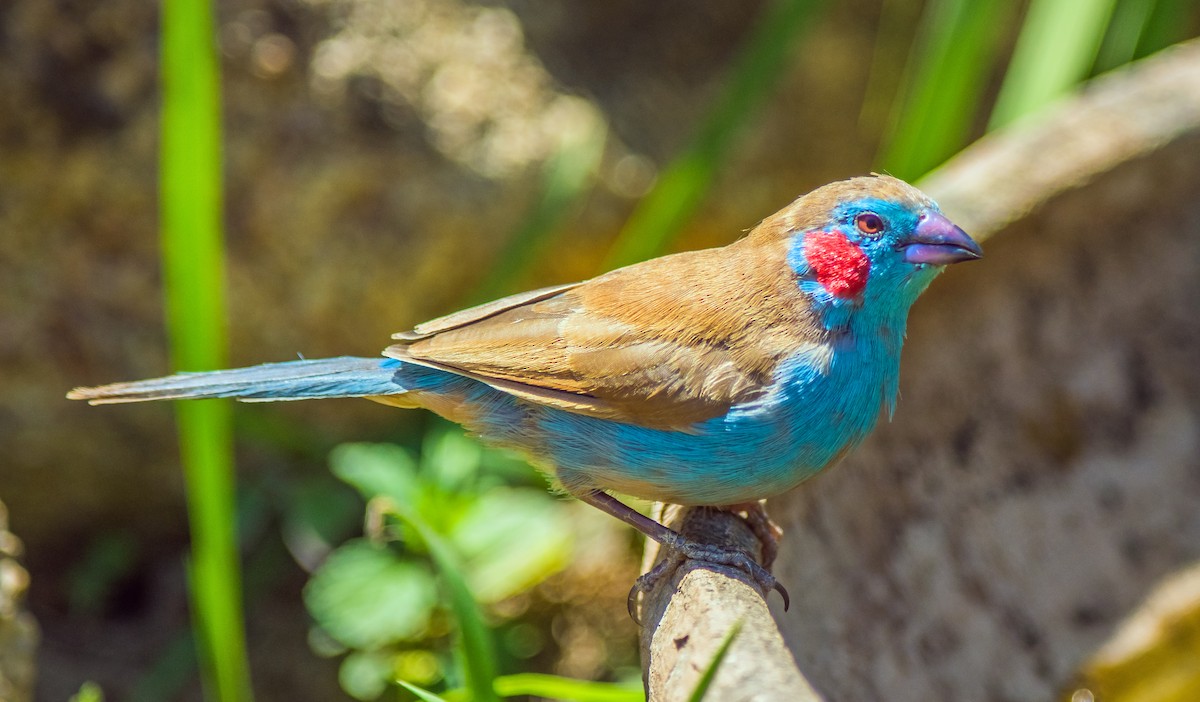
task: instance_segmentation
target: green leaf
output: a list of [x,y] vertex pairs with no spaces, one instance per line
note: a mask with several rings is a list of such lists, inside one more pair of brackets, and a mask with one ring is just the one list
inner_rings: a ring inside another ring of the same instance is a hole
[[93,682],[89,681],[82,684],[78,692],[69,698],[69,702],[104,702],[104,696],[100,686]]
[[396,504],[412,505],[418,503],[421,490],[415,461],[407,451],[400,447],[389,444],[349,443],[336,447],[331,455],[332,471],[336,476],[353,486],[368,500],[380,497],[386,497]]
[[563,510],[563,503],[542,490],[496,488],[481,495],[468,508],[464,516],[455,525],[449,537],[465,559],[472,590],[481,602],[495,602],[527,589],[565,567],[569,559],[573,535]]
[[372,700],[380,696],[388,687],[392,680],[393,667],[390,654],[381,652],[353,652],[344,659],[339,669],[339,683],[344,691],[359,700]]
[[1107,71],[1129,62],[1137,55],[1138,46],[1157,4],[1156,0],[1118,0],[1106,33],[1097,55],[1095,70],[1101,72]]
[[416,686],[403,680],[396,679],[396,683],[416,696],[424,702],[446,702],[445,699],[433,693]]
[[645,702],[645,695],[640,685],[635,687],[625,684],[604,683],[580,680],[544,674],[527,673],[500,677],[495,680],[495,691],[503,697],[510,697],[524,695],[549,699],[576,702]]
[[312,617],[334,638],[351,647],[367,649],[417,637],[425,631],[437,599],[433,576],[425,567],[398,557],[391,549],[375,545],[365,540],[355,540],[337,549],[314,575],[304,590],[304,598]]
[[1009,0],[936,0],[926,5],[904,76],[902,90],[895,103],[894,126],[880,162],[882,170],[905,179],[915,179],[948,158],[966,142],[1002,38],[997,28],[1003,26],[1015,8]]
[[307,570],[312,570],[327,557],[334,547],[347,539],[362,527],[362,502],[353,490],[327,475],[302,478],[292,483],[286,500],[281,528],[283,540],[295,560]]
[[424,542],[444,582],[459,629],[461,655],[466,683],[474,702],[491,702],[497,699],[492,688],[492,681],[495,677],[496,653],[491,634],[483,619],[483,615],[463,576],[463,570],[458,557],[449,544],[407,505],[396,505],[396,513],[413,527]]
[[457,427],[429,433],[422,448],[421,464],[423,477],[431,481],[441,490],[448,493],[459,492],[473,478],[477,475],[482,464],[483,448],[479,442],[468,437]]
[[1156,0],[1151,14],[1139,40],[1135,58],[1141,58],[1165,48],[1173,43],[1182,41],[1190,35],[1187,27],[1194,26],[1197,16],[1195,0]]
[[705,671],[689,698],[689,702],[701,702],[704,698],[729,650],[732,644],[742,629],[742,623],[740,619],[729,631],[714,656],[713,660]]
[[1002,126],[1031,113],[1063,94],[1087,76],[1096,58],[1117,0],[1032,0],[989,122],[990,129]]

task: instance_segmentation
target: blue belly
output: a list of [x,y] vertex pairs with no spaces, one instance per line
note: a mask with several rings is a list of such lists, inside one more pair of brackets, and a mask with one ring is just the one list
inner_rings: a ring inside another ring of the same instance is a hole
[[518,449],[556,475],[568,491],[606,489],[642,498],[681,504],[723,505],[755,500],[784,492],[824,469],[865,437],[895,393],[898,359],[852,344],[842,344],[836,351],[824,346],[781,363],[772,386],[755,401],[731,407],[724,415],[699,423],[691,432],[654,429],[582,415],[526,402],[480,383],[444,372],[403,364],[395,379],[414,391],[455,397],[459,411],[447,415],[490,442]]
[[651,429],[539,407],[536,425],[544,441],[543,450],[567,489],[599,487],[644,498],[680,504],[724,505],[760,499],[783,492],[818,473],[863,440],[879,416],[886,385],[883,369],[864,362],[853,353],[835,355],[825,363],[813,364],[808,356],[782,364],[773,387],[756,401],[732,407],[726,414],[703,422],[691,433]]

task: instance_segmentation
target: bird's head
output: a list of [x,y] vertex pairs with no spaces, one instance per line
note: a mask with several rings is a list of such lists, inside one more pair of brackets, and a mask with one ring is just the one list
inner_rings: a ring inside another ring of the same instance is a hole
[[842,325],[856,309],[881,313],[906,311],[938,272],[949,264],[981,258],[983,250],[964,231],[949,221],[931,199],[903,181],[887,176],[869,176],[832,183],[803,196],[773,218],[772,235],[784,237],[788,247],[787,261],[803,290],[810,295],[830,325]]

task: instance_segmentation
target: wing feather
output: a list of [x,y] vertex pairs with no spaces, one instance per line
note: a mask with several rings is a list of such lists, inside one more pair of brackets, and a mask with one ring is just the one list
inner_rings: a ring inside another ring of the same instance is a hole
[[464,375],[528,401],[591,416],[686,432],[697,423],[725,412],[734,404],[754,399],[769,387],[777,363],[797,350],[821,342],[823,334],[794,280],[777,272],[787,269],[783,242],[743,240],[725,248],[683,253],[624,268],[580,284],[547,288],[491,303],[417,326],[384,352],[388,356]]

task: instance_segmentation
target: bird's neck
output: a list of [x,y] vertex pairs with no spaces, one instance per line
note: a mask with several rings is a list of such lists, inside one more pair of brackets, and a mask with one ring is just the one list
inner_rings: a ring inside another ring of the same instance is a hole
[[894,410],[898,393],[900,355],[906,328],[908,315],[913,299],[891,292],[879,293],[869,287],[860,298],[855,300],[844,300],[828,297],[815,303],[814,309],[821,320],[830,341],[836,361],[845,369],[849,365],[852,382],[860,384],[863,392],[876,392],[878,404],[891,416]]
[[899,354],[908,308],[884,314],[873,314],[869,308],[858,308],[848,314],[837,313],[838,324],[826,327],[825,341],[790,356],[777,372],[776,393],[763,403],[783,413],[789,444],[798,447],[793,462],[819,470],[859,444],[877,423],[882,411],[891,415],[898,394]]

